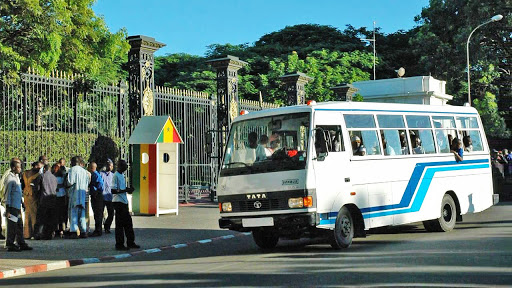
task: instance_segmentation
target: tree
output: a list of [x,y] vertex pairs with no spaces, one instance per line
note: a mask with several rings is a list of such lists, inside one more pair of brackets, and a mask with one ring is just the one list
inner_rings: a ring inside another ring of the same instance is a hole
[[97,80],[110,82],[126,75],[121,68],[122,64],[126,62],[129,45],[126,40],[126,30],[122,29],[116,33],[110,33],[102,17],[97,17],[91,7],[95,0],[71,0],[23,1],[8,0],[0,2],[0,60],[3,64],[2,70],[8,70],[13,74],[18,71],[26,71],[30,66],[43,73],[55,70],[77,73],[84,73]]
[[368,80],[370,74],[364,71],[373,66],[373,54],[358,51],[348,52],[332,52],[325,50],[312,51],[308,57],[304,60],[300,59],[297,52],[293,52],[288,57],[286,62],[278,59],[270,61],[271,71],[266,75],[260,75],[263,84],[262,91],[265,97],[276,103],[282,104],[285,97],[285,92],[281,87],[281,83],[279,76],[296,71],[305,73],[314,78],[306,87],[306,92],[309,99],[320,101],[326,101],[333,100],[334,93],[330,88],[341,83],[351,83],[355,81],[359,81]]
[[[459,0],[450,1],[436,0],[431,0],[429,6],[424,8],[416,20],[419,25],[418,31],[411,41],[415,54],[420,56],[418,68],[424,67],[423,75],[430,74],[439,79],[447,81],[447,90],[454,95],[453,103],[461,105],[467,100],[466,56],[466,42],[471,31],[480,24],[488,20],[494,15],[501,13],[505,15],[502,21],[491,23],[480,29],[472,36],[470,44],[471,76],[472,98],[486,102],[488,97],[486,91],[494,90],[493,94],[497,95],[499,111],[507,111],[512,105],[512,97],[510,81],[512,81],[510,63],[512,56],[510,29],[512,25],[512,14],[510,8],[512,4],[512,0],[485,0],[481,1]],[[495,71],[499,74],[489,84],[474,80],[484,78],[488,65],[493,65]],[[509,124],[512,125],[512,118],[508,118]]]
[[475,108],[479,111],[486,134],[491,137],[504,138],[510,138],[511,134],[507,127],[503,118],[499,115],[498,108],[496,101],[496,96],[490,92],[485,92],[485,94],[482,98],[474,100],[474,104]]
[[155,57],[155,85],[197,91],[206,92],[210,94],[215,94],[216,90],[215,73],[211,71],[204,57],[197,56],[184,53],[177,53],[175,54],[171,54],[161,57]]

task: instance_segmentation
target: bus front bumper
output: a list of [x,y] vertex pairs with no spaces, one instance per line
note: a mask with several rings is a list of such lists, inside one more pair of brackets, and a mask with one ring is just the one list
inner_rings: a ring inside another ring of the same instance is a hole
[[[219,227],[225,229],[243,232],[247,232],[264,227],[283,231],[294,231],[312,228],[316,226],[319,222],[317,213],[313,212],[309,212],[307,213],[281,214],[277,215],[269,215],[254,217],[223,217],[219,219]],[[267,219],[272,218],[273,225],[270,226],[266,225],[262,226],[248,225],[244,225],[243,222],[248,222],[252,220],[258,221],[258,220],[263,218]]]

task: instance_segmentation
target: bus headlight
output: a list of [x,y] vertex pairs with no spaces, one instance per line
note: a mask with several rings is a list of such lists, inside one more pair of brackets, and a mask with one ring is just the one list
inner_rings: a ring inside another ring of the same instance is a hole
[[222,203],[222,211],[225,212],[231,212],[232,210],[232,206],[231,202],[224,202],[226,203]]
[[302,208],[304,206],[303,199],[302,197],[298,198],[289,198],[288,203],[289,208]]

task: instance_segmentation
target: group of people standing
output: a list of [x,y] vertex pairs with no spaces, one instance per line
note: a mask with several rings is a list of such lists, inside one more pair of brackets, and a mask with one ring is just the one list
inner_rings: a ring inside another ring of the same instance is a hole
[[[44,240],[50,240],[56,237],[72,239],[102,236],[103,228],[106,233],[110,233],[110,227],[116,214],[116,250],[127,250],[131,248],[140,248],[135,242],[132,219],[129,213],[127,193],[132,193],[134,188],[127,188],[123,173],[129,168],[125,160],[119,160],[117,164],[117,172],[113,171],[113,163],[109,158],[103,171],[98,172],[96,162],[90,162],[87,168],[81,156],[76,156],[71,159],[71,168],[67,168],[65,159],[61,159],[50,167],[49,162],[46,156],[41,156],[38,161],[32,163],[31,168],[21,173],[21,159],[12,157],[10,164],[10,169],[4,173],[0,182],[0,196],[6,209],[5,216],[7,220],[7,235],[5,245],[7,251],[33,250],[26,244],[25,239]],[[92,207],[95,223],[94,231],[89,234],[87,230],[89,202]],[[5,238],[1,233],[1,216],[0,219],[0,238]],[[125,234],[127,239],[127,246],[123,245]],[[24,209],[24,222],[22,218],[22,209]],[[105,209],[108,217],[104,218]]]

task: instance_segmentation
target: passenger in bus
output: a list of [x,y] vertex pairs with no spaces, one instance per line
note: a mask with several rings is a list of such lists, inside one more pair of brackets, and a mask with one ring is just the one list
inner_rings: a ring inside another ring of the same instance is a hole
[[449,143],[448,145],[450,148],[451,149],[453,145],[454,141],[453,143],[453,136],[450,134],[448,134],[448,143]]
[[366,148],[361,143],[361,139],[357,136],[353,136],[352,139],[353,156],[365,156],[366,154]]
[[401,153],[403,155],[408,155],[409,153],[409,151],[407,141],[405,134],[405,132],[401,132],[400,135]]
[[411,142],[413,150],[413,154],[425,154],[425,152],[422,146],[421,145],[421,140],[417,135],[413,134],[411,136]]
[[471,137],[468,135],[466,136],[464,136],[463,139],[464,151],[468,152],[472,152],[473,150],[473,146]]
[[267,135],[262,135],[261,134],[259,143],[257,146],[255,153],[255,161],[262,161],[266,159],[272,155],[272,153],[268,147],[267,148],[268,142],[269,140]]
[[463,145],[462,141],[458,138],[454,138],[452,148],[453,146],[453,150],[449,151],[452,152],[454,154],[456,161],[457,162],[461,162],[463,159]]
[[388,145],[387,140],[385,138],[384,133],[381,134],[382,142],[383,146],[385,155],[396,155],[396,154],[392,146],[390,145]]
[[443,132],[439,130],[437,130],[435,134],[436,134],[436,139],[441,153],[449,153],[451,149],[451,145],[452,141],[449,140],[453,137],[449,134],[448,135],[448,141],[447,143],[446,138]]
[[276,133],[275,133],[271,135],[269,141],[269,149],[271,153],[271,155],[277,150],[281,147],[281,136]]
[[258,137],[255,131],[249,133],[248,138],[249,147],[247,149],[246,147],[245,163],[251,163],[255,162],[256,158],[256,150],[258,146],[257,139]]
[[331,146],[329,151],[332,152],[337,152],[342,151],[341,146],[341,141],[339,141],[339,138],[335,130],[329,130],[329,133]]

